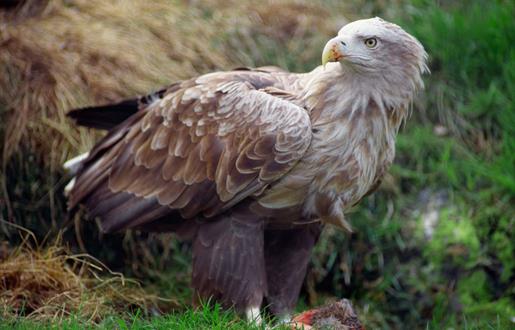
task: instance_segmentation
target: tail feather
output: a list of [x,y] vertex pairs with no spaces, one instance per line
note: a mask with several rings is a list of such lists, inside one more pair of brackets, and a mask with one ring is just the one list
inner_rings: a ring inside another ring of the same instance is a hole
[[67,116],[71,118],[79,125],[87,127],[106,130],[110,130],[130,117],[149,104],[156,100],[161,99],[166,92],[172,92],[178,89],[180,85],[179,83],[175,83],[167,87],[142,97],[134,98],[121,101],[117,103],[76,109],[68,112]]
[[139,108],[139,98],[125,100],[118,103],[101,106],[88,107],[72,110],[67,115],[75,121],[79,125],[87,127],[106,130],[110,130],[137,112]]
[[77,174],[78,171],[84,160],[88,157],[89,157],[89,152],[86,152],[68,160],[63,164],[63,166],[69,173],[73,175]]
[[174,83],[166,88],[140,98],[129,99],[113,104],[83,108],[70,111],[67,115],[79,125],[109,131],[93,148],[90,152],[74,158],[65,163],[65,167],[73,177],[65,189],[65,193],[68,198],[69,218],[77,211],[80,204],[84,205],[93,218],[97,217],[101,218],[100,226],[103,231],[107,232],[136,227],[141,229],[158,230],[165,228],[172,230],[181,230],[190,235],[189,231],[183,228],[183,221],[178,212],[171,210],[168,206],[159,204],[156,198],[142,198],[130,193],[121,191],[114,191],[109,188],[109,175],[113,162],[117,159],[119,150],[123,145],[120,141],[124,138],[134,124],[140,120],[147,113],[143,110],[149,105],[160,100],[166,92],[174,92],[180,88],[180,83]]

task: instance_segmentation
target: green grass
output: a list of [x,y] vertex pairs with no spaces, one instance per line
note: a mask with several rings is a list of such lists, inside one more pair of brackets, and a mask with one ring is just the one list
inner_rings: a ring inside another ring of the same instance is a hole
[[[211,308],[204,306],[198,310],[188,309],[184,311],[169,314],[165,316],[158,316],[150,318],[143,318],[138,313],[121,316],[112,316],[95,325],[88,321],[73,315],[64,319],[59,322],[40,322],[24,319],[20,319],[12,321],[0,322],[0,330],[8,329],[19,330],[46,329],[114,329],[124,330],[155,329],[170,329],[179,330],[202,329],[237,330],[265,330],[265,324],[260,325],[250,322],[246,322],[231,311],[224,311],[218,305]],[[281,330],[287,330],[288,326],[278,326],[274,329]]]

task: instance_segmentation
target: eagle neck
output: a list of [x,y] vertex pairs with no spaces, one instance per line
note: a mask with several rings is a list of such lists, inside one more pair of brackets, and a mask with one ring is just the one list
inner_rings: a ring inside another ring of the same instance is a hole
[[316,126],[335,121],[358,113],[364,114],[371,109],[379,110],[388,125],[397,130],[408,116],[413,92],[407,91],[397,84],[392,87],[392,82],[383,77],[373,77],[354,71],[342,70],[339,63],[329,63],[326,68],[319,67],[305,76],[305,90],[303,97],[311,112],[312,123]]

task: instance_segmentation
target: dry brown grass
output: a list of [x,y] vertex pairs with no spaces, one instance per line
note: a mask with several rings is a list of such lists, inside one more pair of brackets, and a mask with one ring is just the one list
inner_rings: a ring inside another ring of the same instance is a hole
[[34,246],[35,238],[32,233],[26,231],[23,244],[9,251],[5,244],[0,254],[0,317],[6,319],[14,318],[22,315],[30,319],[52,321],[59,321],[71,315],[77,316],[89,322],[97,322],[110,315],[122,315],[128,311],[139,309],[145,312],[159,311],[159,306],[164,305],[168,308],[179,305],[171,300],[166,300],[147,293],[140,288],[137,282],[124,278],[122,274],[112,272],[100,262],[88,254],[70,254],[68,250],[61,245],[59,240],[45,248]]

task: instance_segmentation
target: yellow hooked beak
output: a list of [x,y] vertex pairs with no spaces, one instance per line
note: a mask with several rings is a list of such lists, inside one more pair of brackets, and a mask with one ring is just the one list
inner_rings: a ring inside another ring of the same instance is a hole
[[342,51],[342,46],[344,46],[344,42],[343,44],[342,41],[339,37],[336,37],[328,41],[324,48],[322,55],[322,64],[325,68],[325,65],[329,62],[337,62],[346,56],[344,54]]

